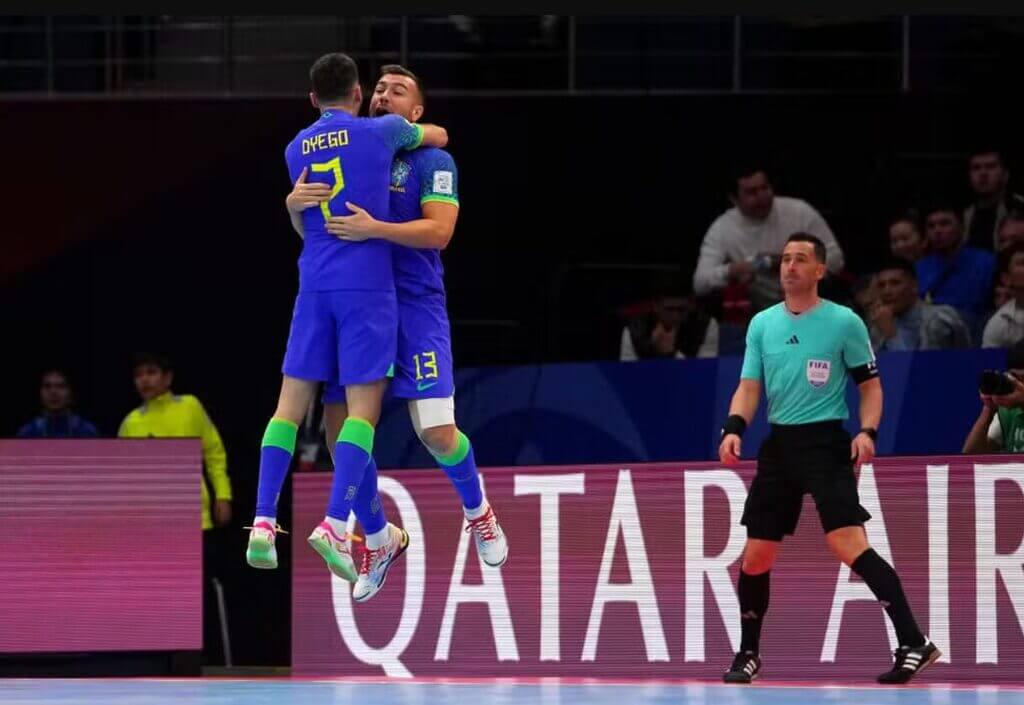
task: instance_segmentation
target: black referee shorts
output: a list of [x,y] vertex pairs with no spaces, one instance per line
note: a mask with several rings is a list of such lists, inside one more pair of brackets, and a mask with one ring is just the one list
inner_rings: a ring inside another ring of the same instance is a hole
[[861,525],[872,517],[860,504],[850,452],[851,439],[839,420],[818,423],[784,426],[772,424],[770,433],[759,450],[756,473],[746,500],[741,524],[746,525],[748,538],[781,541],[785,535],[792,535],[799,521],[804,493],[810,493],[815,502],[825,534],[841,527]]

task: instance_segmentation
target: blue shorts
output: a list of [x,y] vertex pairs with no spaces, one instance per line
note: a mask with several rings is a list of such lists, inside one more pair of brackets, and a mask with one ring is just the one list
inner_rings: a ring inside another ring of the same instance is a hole
[[[398,302],[398,337],[395,361],[394,377],[389,386],[389,395],[402,399],[448,398],[454,395],[454,379],[449,320],[443,295],[408,297]],[[323,403],[336,403],[345,401],[344,382],[332,379],[324,386]]]
[[397,305],[395,292],[381,291],[343,290],[344,291],[300,292],[296,298],[282,371],[285,375],[306,380],[331,380],[343,385],[370,383],[385,377],[397,354]]

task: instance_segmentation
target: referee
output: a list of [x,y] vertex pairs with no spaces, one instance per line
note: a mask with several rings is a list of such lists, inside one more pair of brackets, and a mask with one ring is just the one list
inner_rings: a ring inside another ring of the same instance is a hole
[[[784,301],[757,314],[750,322],[741,377],[723,428],[719,454],[722,463],[737,463],[741,452],[741,436],[756,412],[764,379],[771,432],[760,448],[756,470],[741,520],[748,534],[738,584],[742,634],[741,646],[723,680],[728,683],[750,683],[761,671],[759,645],[761,626],[769,602],[769,575],[784,536],[795,532],[805,492],[813,496],[828,545],[834,554],[862,578],[887,611],[899,639],[892,669],[877,678],[879,683],[905,683],[942,654],[920,631],[895,570],[868,545],[863,524],[871,515],[860,505],[853,465],[871,461],[882,411],[882,389],[867,329],[859,317],[848,308],[818,297],[818,283],[826,273],[826,248],[814,235],[799,232],[789,237],[783,251],[780,273]],[[844,399],[848,374],[859,386],[861,431],[851,440],[841,424],[850,415]]]

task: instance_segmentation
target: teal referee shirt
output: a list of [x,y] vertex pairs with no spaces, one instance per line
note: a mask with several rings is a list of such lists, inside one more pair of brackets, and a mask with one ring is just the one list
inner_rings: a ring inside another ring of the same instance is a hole
[[822,299],[815,306],[799,314],[793,314],[781,303],[764,310],[754,316],[749,326],[741,378],[755,380],[764,384],[768,403],[768,419],[771,424],[788,425],[805,424],[833,420],[845,420],[850,416],[845,399],[846,380],[850,375],[859,384],[878,375],[876,363],[866,326],[857,314],[847,307]]

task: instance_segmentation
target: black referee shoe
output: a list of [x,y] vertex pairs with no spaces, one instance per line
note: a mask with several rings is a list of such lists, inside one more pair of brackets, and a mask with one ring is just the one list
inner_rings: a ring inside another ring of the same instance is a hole
[[724,683],[748,684],[757,678],[761,669],[761,659],[757,653],[750,651],[741,651],[736,654],[731,667],[723,676]]
[[878,676],[877,682],[881,684],[904,684],[908,682],[918,673],[930,665],[941,656],[941,652],[931,641],[926,639],[925,645],[914,647],[901,646],[894,653],[894,663],[891,670]]

